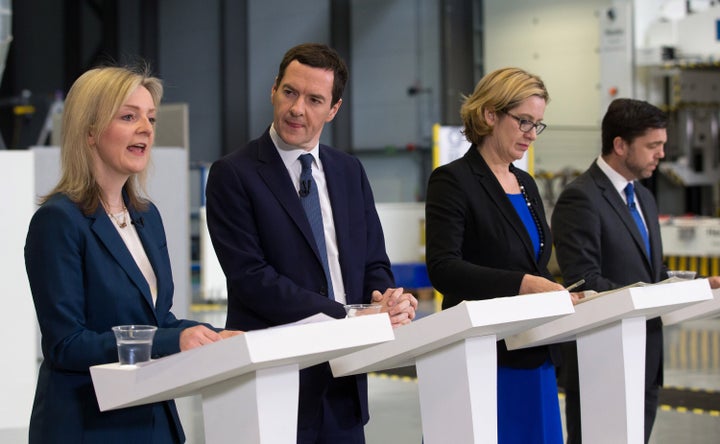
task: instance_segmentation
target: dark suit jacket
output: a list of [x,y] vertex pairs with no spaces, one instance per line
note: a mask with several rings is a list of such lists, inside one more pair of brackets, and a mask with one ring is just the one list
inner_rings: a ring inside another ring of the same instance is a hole
[[[637,182],[635,190],[648,230],[651,247],[651,257],[647,258],[643,241],[627,206],[608,178],[594,161],[589,169],[568,185],[560,195],[552,216],[552,229],[555,242],[557,259],[566,283],[585,278],[585,284],[582,288],[601,292],[640,282],[655,283],[667,277],[662,261],[663,254],[656,202],[649,190]],[[662,384],[662,325],[659,317],[647,322],[647,339],[646,384]]]
[[118,361],[115,338],[111,326],[127,324],[147,324],[159,327],[154,339],[152,355],[158,357],[178,352],[180,330],[198,323],[179,320],[170,312],[174,290],[166,240],[160,215],[152,203],[146,212],[130,211],[131,217],[156,275],[158,287],[157,304],[153,307],[149,286],[117,231],[100,205],[95,213],[87,216],[64,195],[55,195],[37,210],[30,223],[25,249],[26,268],[41,330],[43,355],[30,425],[30,443],[67,443],[71,442],[124,443],[151,443],[153,430],[153,412],[168,416],[172,428],[165,431],[169,440],[174,434],[185,440],[173,401],[104,412],[99,411],[89,372],[89,366]]
[[[209,230],[214,248],[227,279],[228,293],[227,328],[253,330],[293,322],[320,312],[336,318],[346,317],[343,305],[328,298],[326,278],[310,226],[293,183],[267,131],[260,138],[214,163],[209,173],[206,192]],[[394,284],[381,227],[368,180],[358,158],[320,144],[320,158],[324,168],[332,208],[347,303],[369,303],[373,289],[383,291]],[[301,371],[300,389],[299,424],[302,428],[315,419],[324,393],[332,376],[327,363]],[[347,412],[340,412],[341,416],[367,421],[367,384],[365,376],[341,378],[348,394]]]
[[[518,295],[522,279],[526,273],[553,279],[547,268],[551,253],[551,239],[538,189],[532,177],[524,171],[518,170],[527,194],[540,218],[545,245],[541,257],[536,262],[534,249],[528,232],[502,187],[479,152],[474,144],[463,157],[434,170],[428,184],[426,208],[426,257],[430,279],[434,287],[444,295],[443,308],[454,306],[464,300],[475,300]],[[498,363],[503,366],[533,368],[542,364],[548,357],[548,347],[540,347],[508,352],[503,341],[498,343]]]

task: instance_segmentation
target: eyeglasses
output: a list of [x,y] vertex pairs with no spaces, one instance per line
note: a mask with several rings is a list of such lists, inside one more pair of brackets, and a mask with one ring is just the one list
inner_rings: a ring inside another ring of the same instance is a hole
[[518,121],[520,131],[526,133],[530,131],[534,128],[536,133],[536,135],[540,135],[547,127],[547,125],[543,123],[535,123],[529,120],[518,117],[508,112],[504,112],[509,116]]

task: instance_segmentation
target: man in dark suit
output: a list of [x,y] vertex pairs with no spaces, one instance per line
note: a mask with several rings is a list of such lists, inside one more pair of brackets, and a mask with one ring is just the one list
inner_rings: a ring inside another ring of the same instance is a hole
[[[585,279],[584,288],[601,292],[640,282],[655,283],[667,277],[662,261],[663,254],[656,202],[651,192],[636,180],[650,178],[663,156],[667,137],[667,117],[660,109],[646,102],[628,99],[616,99],[610,105],[602,121],[602,154],[584,173],[566,187],[560,196],[553,213],[551,226],[558,260],[565,283]],[[657,411],[659,389],[663,381],[662,357],[663,342],[661,318],[647,320],[645,379],[645,442],[648,442]],[[578,381],[577,351],[574,343],[564,344],[563,366],[560,371],[561,384],[565,389],[568,444],[581,443],[580,405]]]
[[[368,180],[359,159],[318,142],[324,125],[333,120],[342,102],[341,96],[347,79],[347,68],[336,52],[324,45],[304,44],[290,49],[283,58],[271,93],[274,115],[273,124],[261,137],[218,161],[211,167],[206,188],[209,232],[228,284],[228,329],[252,330],[293,322],[320,312],[336,318],[346,317],[343,304],[378,302],[383,305],[395,326],[411,321],[418,300],[395,287],[382,231]],[[334,379],[326,363],[301,371],[298,428],[298,443],[364,443],[363,425],[368,421],[367,382],[365,375]]]

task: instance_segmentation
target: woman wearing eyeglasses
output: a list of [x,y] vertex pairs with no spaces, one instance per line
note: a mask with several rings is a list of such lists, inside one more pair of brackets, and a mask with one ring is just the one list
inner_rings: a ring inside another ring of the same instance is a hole
[[[555,282],[547,268],[551,253],[551,236],[536,183],[528,173],[514,166],[513,162],[522,158],[536,138],[547,126],[542,122],[549,97],[541,78],[516,68],[503,68],[486,75],[460,108],[465,137],[473,144],[463,157],[436,169],[430,176],[427,192],[426,217],[427,261],[429,276],[434,287],[444,295],[443,310],[466,300],[476,300],[562,290],[562,286]],[[503,340],[498,345],[498,443],[563,443],[563,438],[552,350],[545,346],[508,352]]]

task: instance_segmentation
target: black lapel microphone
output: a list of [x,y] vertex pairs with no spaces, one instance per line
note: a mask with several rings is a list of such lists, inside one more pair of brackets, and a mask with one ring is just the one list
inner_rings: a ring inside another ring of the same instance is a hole
[[144,228],[144,221],[142,217],[137,218],[139,219],[131,219],[131,224],[135,225],[137,227]]
[[302,180],[300,183],[299,195],[302,197],[305,197],[309,195],[312,182],[309,180]]

